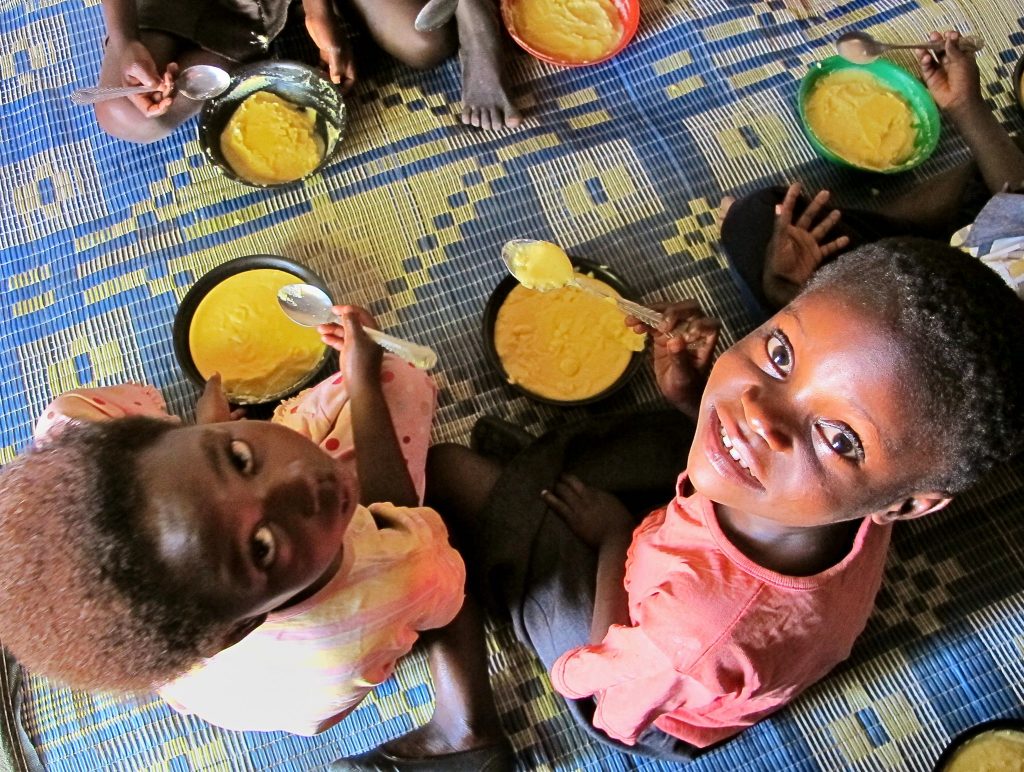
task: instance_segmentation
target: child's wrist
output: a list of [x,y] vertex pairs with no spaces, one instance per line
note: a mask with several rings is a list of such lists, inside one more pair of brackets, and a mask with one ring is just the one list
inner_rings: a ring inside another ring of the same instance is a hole
[[980,94],[959,100],[947,106],[944,111],[949,118],[957,125],[973,121],[991,114],[990,110],[980,95]]

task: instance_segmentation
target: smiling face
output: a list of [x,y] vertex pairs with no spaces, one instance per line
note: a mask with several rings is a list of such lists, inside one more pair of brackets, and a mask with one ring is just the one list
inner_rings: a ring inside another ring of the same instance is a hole
[[688,474],[694,488],[726,510],[739,513],[777,530],[823,526],[901,506],[937,459],[916,433],[923,424],[907,399],[908,391],[901,383],[900,355],[891,338],[867,313],[835,292],[824,290],[805,294],[720,356],[709,378],[688,463]]
[[224,610],[226,623],[241,624],[311,594],[328,582],[340,566],[342,538],[357,501],[353,480],[338,464],[308,439],[289,429],[266,422],[239,421],[186,427],[169,432],[139,455],[138,477],[150,503],[141,522],[153,540],[161,563],[182,585],[198,587],[213,605]]

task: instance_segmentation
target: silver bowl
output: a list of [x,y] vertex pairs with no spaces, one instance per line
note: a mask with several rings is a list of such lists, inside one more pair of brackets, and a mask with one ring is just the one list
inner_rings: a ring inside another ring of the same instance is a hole
[[199,142],[206,157],[220,172],[231,179],[251,187],[268,188],[294,184],[300,180],[268,184],[257,183],[241,178],[226,161],[220,148],[220,137],[231,116],[244,99],[259,91],[267,91],[301,107],[311,107],[317,112],[316,129],[324,142],[325,151],[321,161],[304,179],[322,170],[334,155],[344,135],[347,119],[347,109],[338,89],[320,70],[299,62],[287,61],[260,61],[241,66],[233,72],[231,81],[225,92],[205,103],[199,115]]

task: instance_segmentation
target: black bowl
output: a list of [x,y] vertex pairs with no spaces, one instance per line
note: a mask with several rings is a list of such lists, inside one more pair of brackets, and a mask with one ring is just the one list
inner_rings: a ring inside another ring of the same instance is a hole
[[[287,272],[297,277],[297,281],[307,283],[328,291],[323,279],[308,268],[287,258],[269,255],[251,255],[230,260],[214,268],[199,278],[186,293],[175,315],[172,337],[175,355],[182,370],[192,382],[201,387],[205,384],[205,380],[196,367],[190,350],[189,335],[192,320],[199,303],[214,287],[233,275],[254,269],[275,269]],[[322,358],[305,378],[284,393],[268,397],[257,402],[240,401],[235,404],[264,405],[275,403],[296,393],[316,379],[321,379],[329,375],[333,368],[333,349],[325,345]]]
[[1024,732],[1024,718],[1004,718],[987,721],[969,728],[955,737],[943,751],[933,767],[933,772],[944,772],[947,766],[957,752],[969,741],[989,731],[1010,730]]
[[[548,404],[566,407],[588,405],[605,399],[623,387],[635,374],[641,365],[644,357],[644,351],[635,352],[626,368],[616,381],[603,391],[590,397],[579,400],[558,400],[536,394],[517,383],[509,383],[507,373],[495,347],[494,338],[495,325],[499,309],[509,294],[520,283],[510,274],[500,282],[491,294],[485,307],[482,322],[482,328],[485,352],[492,365],[501,375],[503,380],[512,388],[534,400]],[[634,299],[637,295],[633,288],[607,267],[582,259],[571,257],[572,263],[578,272],[589,275],[609,285],[625,299]]]
[[302,180],[270,184],[261,184],[244,179],[236,174],[221,152],[220,138],[226,124],[242,101],[258,91],[267,91],[302,107],[312,107],[317,113],[316,129],[324,141],[325,151],[321,161],[304,179],[320,171],[328,163],[340,144],[347,120],[346,106],[336,87],[320,70],[299,62],[285,61],[262,61],[245,65],[233,71],[229,87],[221,95],[207,101],[200,112],[198,128],[200,146],[208,160],[226,176],[250,187],[267,188],[293,184]]

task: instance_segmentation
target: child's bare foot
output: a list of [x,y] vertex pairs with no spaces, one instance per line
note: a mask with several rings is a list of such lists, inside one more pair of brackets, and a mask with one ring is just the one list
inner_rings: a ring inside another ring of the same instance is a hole
[[357,772],[373,770],[412,768],[423,769],[472,769],[490,772],[509,772],[513,766],[513,751],[507,740],[501,735],[488,738],[477,736],[469,732],[462,733],[457,747],[446,737],[446,733],[429,723],[361,755],[336,760],[327,768],[333,772]]
[[721,199],[718,210],[718,216],[719,222],[724,221],[730,209],[737,199],[731,195],[726,195]]
[[518,127],[522,120],[521,114],[511,101],[502,77],[504,62],[500,23],[496,2],[492,0],[460,0],[456,16],[458,28],[462,77],[462,123],[487,130]]

